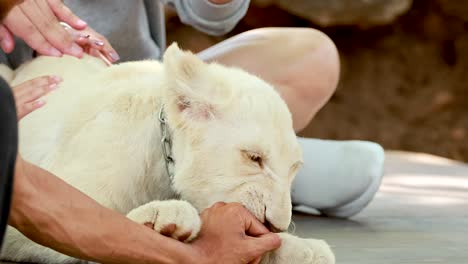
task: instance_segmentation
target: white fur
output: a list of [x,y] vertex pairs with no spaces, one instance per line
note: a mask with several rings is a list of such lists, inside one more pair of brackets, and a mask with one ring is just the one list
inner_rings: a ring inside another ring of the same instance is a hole
[[183,241],[188,242],[193,240],[197,235],[201,227],[201,221],[197,210],[189,203],[185,201],[175,200],[169,200],[165,201],[154,201],[141,206],[133,210],[127,214],[127,217],[136,222],[141,224],[150,223],[154,224],[153,229],[158,232],[170,224],[176,224],[176,229],[172,235],[173,238],[177,239],[190,232],[190,236]]
[[1,77],[7,82],[11,82],[12,78],[13,80],[14,75],[13,71],[5,65],[1,64],[0,65],[0,77]]
[[335,263],[335,258],[333,253],[327,243],[323,240],[309,239],[304,239],[285,233],[279,233],[282,241],[282,246],[276,250],[268,253],[262,258],[261,264],[283,263],[292,264],[299,264],[308,263],[319,264],[326,264]]
[[[201,225],[194,206],[199,212],[218,201],[240,202],[261,221],[268,221],[279,230],[287,230],[291,220],[290,186],[301,161],[301,152],[293,130],[291,116],[285,103],[269,84],[241,70],[214,64],[206,64],[190,53],[182,52],[174,44],[166,52],[163,65],[156,61],[133,62],[107,67],[98,60],[90,57],[80,60],[66,56],[62,58],[40,57],[16,70],[12,84],[14,85],[41,75],[53,74],[62,76],[64,80],[59,89],[45,97],[47,105],[25,117],[20,124],[20,150],[24,158],[52,172],[104,205],[130,217],[140,223],[151,221],[157,231],[171,222],[181,226],[178,235],[191,230],[195,236]],[[2,259],[48,263],[68,263],[74,260],[33,243],[13,229],[9,228],[2,254]],[[289,263],[284,256],[295,255],[284,245],[294,241],[294,250],[327,256],[327,262],[295,258],[296,263],[335,263],[326,244],[298,243],[299,238],[284,235],[282,248],[262,263]],[[173,141],[173,155],[175,159],[175,175],[172,183],[167,175],[161,150],[158,110],[163,103]],[[251,160],[251,156],[261,156],[262,165]],[[179,198],[186,201],[158,201]]]

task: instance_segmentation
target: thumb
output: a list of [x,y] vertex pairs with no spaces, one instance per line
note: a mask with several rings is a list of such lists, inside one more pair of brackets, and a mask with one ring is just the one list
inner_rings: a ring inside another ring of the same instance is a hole
[[1,23],[0,26],[0,48],[6,53],[10,53],[13,51],[15,43],[14,40],[13,36],[9,30],[4,26]]
[[258,237],[253,237],[249,239],[250,257],[251,259],[255,259],[262,256],[264,254],[269,251],[271,251],[280,247],[281,245],[281,240],[279,236],[277,234],[273,233],[267,233],[269,234],[265,234]]
[[253,260],[249,263],[247,264],[259,264],[261,262],[262,258],[263,257],[259,257]]

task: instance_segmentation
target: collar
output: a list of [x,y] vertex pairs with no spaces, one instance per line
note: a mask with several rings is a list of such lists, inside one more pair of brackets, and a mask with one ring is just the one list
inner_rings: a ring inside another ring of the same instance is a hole
[[165,163],[166,171],[172,183],[174,175],[174,174],[173,170],[175,161],[174,160],[172,156],[172,140],[171,136],[167,122],[164,110],[164,105],[162,105],[159,112],[158,118],[160,123],[161,135],[161,144],[163,156]]

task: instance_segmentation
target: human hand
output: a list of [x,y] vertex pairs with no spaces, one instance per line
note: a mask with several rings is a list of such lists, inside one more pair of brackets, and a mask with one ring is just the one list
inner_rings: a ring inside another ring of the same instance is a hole
[[236,203],[227,204],[220,202],[205,210],[201,213],[202,223],[202,227],[198,237],[191,245],[194,250],[198,252],[197,259],[201,259],[200,263],[217,263],[236,264],[259,263],[263,254],[277,248],[282,244],[277,234],[272,233],[240,204]]
[[62,81],[60,77],[56,76],[43,76],[28,81],[13,87],[13,94],[15,99],[16,107],[17,111],[18,121],[28,114],[41,107],[45,104],[45,100],[40,100],[39,98],[52,91],[56,89],[59,83]]
[[107,65],[111,65],[112,63],[117,62],[120,58],[116,51],[115,51],[106,38],[89,27],[82,30],[77,30],[66,24],[63,24],[64,28],[72,35],[77,44],[78,44],[82,47],[84,52],[92,56],[102,59]]
[[[101,51],[110,62],[114,62],[118,59],[118,55],[106,39],[89,28],[86,23],[71,12],[71,10],[64,5],[61,0],[26,0],[13,8],[0,26],[0,47],[7,53],[11,52],[14,47],[13,34],[22,39],[32,48],[42,55],[59,56],[66,54],[77,57],[81,57],[85,51],[93,51],[90,55],[96,55],[95,51]],[[66,23],[70,27],[65,28],[61,25],[59,21]]]

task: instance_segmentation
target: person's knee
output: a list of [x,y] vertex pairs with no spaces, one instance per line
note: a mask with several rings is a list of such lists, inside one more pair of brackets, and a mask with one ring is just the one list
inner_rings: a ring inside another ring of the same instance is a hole
[[325,34],[317,30],[309,28],[260,28],[245,32],[229,40],[230,45],[224,44],[231,47],[227,53],[216,60],[224,64],[237,66],[255,74],[273,85],[283,97],[293,114],[294,126],[297,131],[302,129],[308,124],[315,114],[328,100],[336,89],[340,72],[340,64],[337,50],[332,40]]
[[293,73],[293,78],[300,78],[298,90],[300,97],[308,103],[319,104],[321,108],[328,100],[335,91],[339,80],[340,70],[340,64],[338,52],[336,47],[332,40],[325,34],[315,29],[299,29],[295,37],[295,41],[299,42],[302,57],[298,59],[296,67],[303,69],[299,77]]
[[295,122],[295,128],[298,130],[305,128],[318,111],[323,107],[335,91],[339,80],[340,70],[340,66],[339,55],[336,47],[332,40],[325,34],[317,30],[308,28],[296,28],[284,33],[289,44],[283,48],[293,49],[290,56],[294,59],[285,66],[286,71],[283,77],[284,85],[289,87],[288,92],[295,94],[288,96],[294,98],[293,107],[296,109],[290,109],[293,113]]

